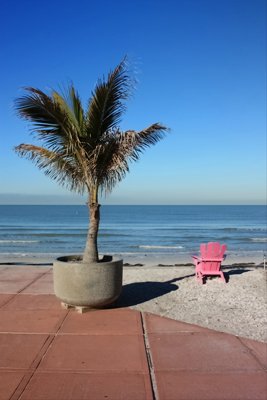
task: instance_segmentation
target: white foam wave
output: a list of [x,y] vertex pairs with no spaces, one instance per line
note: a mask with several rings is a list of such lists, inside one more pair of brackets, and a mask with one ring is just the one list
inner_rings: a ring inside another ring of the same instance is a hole
[[254,242],[261,242],[266,243],[267,242],[267,238],[252,238],[250,239]]
[[139,248],[148,249],[182,249],[185,247],[181,246],[165,246],[149,245],[140,245]]
[[0,244],[3,243],[8,244],[12,243],[13,244],[17,243],[21,244],[32,243],[37,243],[40,241],[34,240],[0,240]]

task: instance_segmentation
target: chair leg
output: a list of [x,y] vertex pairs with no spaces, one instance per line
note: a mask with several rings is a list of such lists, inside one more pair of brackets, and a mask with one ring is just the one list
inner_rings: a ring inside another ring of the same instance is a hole
[[203,276],[200,271],[196,271],[196,278],[199,283],[203,284]]
[[226,283],[225,276],[224,278],[224,274],[221,270],[220,272],[221,280],[225,283]]
[[198,282],[201,278],[200,269],[198,262],[196,265],[195,272],[196,275],[195,275]]

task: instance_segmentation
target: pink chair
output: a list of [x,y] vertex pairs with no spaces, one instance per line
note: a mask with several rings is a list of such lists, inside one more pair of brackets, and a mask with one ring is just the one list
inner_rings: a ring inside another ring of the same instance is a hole
[[194,263],[196,267],[196,279],[201,283],[203,283],[204,276],[213,275],[220,275],[222,281],[226,283],[225,278],[223,273],[220,269],[221,267],[221,263],[226,257],[224,254],[227,248],[225,244],[221,245],[217,242],[210,242],[207,244],[200,244],[200,257],[196,256],[192,256]]

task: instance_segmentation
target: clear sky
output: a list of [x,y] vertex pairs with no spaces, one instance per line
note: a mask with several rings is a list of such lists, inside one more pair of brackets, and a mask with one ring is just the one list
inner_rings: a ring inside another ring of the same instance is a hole
[[0,204],[49,204],[84,203],[85,199],[70,193],[49,179],[28,160],[19,158],[12,149],[16,144],[32,142],[27,124],[16,116],[13,107],[14,99],[23,94],[22,87],[33,86],[45,91],[72,81],[80,93],[85,105],[97,80],[118,64],[124,55],[128,55],[138,80],[138,84],[133,98],[128,102],[128,110],[121,125],[122,129],[141,129],[155,122],[160,122],[172,128],[166,139],[146,151],[139,162],[131,165],[131,171],[108,198],[102,199],[104,204],[264,204],[266,199],[266,0],[70,0],[24,1],[10,0],[2,3],[0,28],[1,54],[0,128],[1,132],[0,161]]

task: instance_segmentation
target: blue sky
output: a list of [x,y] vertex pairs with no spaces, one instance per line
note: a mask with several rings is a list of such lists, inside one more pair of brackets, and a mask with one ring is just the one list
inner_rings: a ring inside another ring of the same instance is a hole
[[134,96],[128,103],[128,108],[121,125],[122,129],[141,129],[155,122],[161,122],[171,128],[171,132],[166,139],[146,151],[139,162],[131,165],[131,172],[117,187],[109,197],[101,201],[106,204],[264,204],[266,197],[266,3],[262,0],[106,0],[99,1],[85,0],[72,1],[60,0],[41,2],[26,0],[20,2],[11,0],[2,4],[0,29],[1,51],[1,73],[0,114],[1,126],[0,167],[0,204],[53,204],[82,203],[86,200],[61,188],[48,178],[29,161],[20,158],[12,151],[15,144],[32,142],[27,124],[16,116],[13,107],[14,99],[23,93],[21,88],[25,86],[37,87],[45,91],[73,81],[85,104],[97,80],[118,64],[124,55],[128,55],[138,83]]

